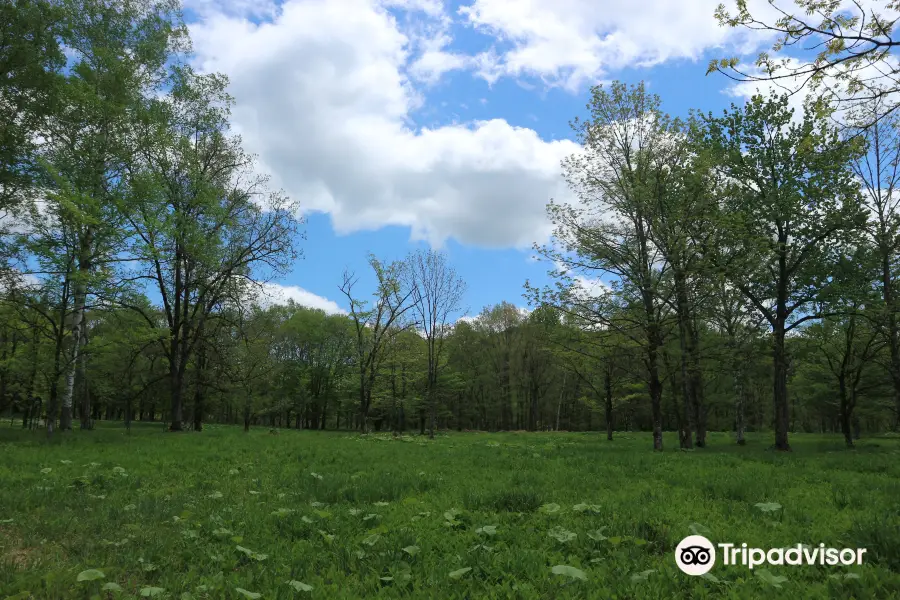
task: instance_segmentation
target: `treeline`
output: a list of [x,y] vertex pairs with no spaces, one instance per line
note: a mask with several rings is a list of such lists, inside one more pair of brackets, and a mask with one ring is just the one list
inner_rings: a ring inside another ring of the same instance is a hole
[[586,119],[573,122],[582,149],[562,165],[576,200],[547,205],[555,234],[535,251],[552,266],[550,286],[525,286],[530,311],[503,302],[472,317],[460,319],[465,286],[441,251],[419,251],[396,263],[369,258],[375,287],[361,290],[353,272],[336,281],[348,315],[264,301],[261,284],[287,272],[298,257],[301,221],[296,202],[271,189],[230,128],[227,78],[190,69],[190,42],[176,3],[156,0],[16,0],[0,5],[0,248],[3,278],[0,308],[0,413],[28,427],[91,429],[97,420],[164,421],[170,430],[200,429],[207,423],[434,433],[438,429],[607,431],[649,431],[660,450],[663,430],[678,431],[682,448],[704,447],[708,431],[730,431],[741,444],[746,431],[774,430],[776,449],[789,450],[789,431],[841,431],[849,446],[859,435],[896,428],[900,406],[900,326],[897,321],[898,213],[895,189],[900,171],[898,120],[877,96],[839,114],[819,99],[794,112],[784,96],[757,97],[718,116],[696,112],[685,120],[668,117],[642,85],[593,87]]

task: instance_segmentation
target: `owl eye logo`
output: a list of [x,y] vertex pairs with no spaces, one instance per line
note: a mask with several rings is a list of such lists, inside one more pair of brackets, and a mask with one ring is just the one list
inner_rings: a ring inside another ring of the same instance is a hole
[[709,563],[711,556],[709,549],[702,546],[689,546],[681,549],[681,562],[687,565],[705,565]]
[[715,546],[707,538],[697,535],[692,535],[683,539],[677,546],[675,550],[675,561],[680,570],[688,575],[697,576],[702,575],[710,571],[715,564],[716,558]]

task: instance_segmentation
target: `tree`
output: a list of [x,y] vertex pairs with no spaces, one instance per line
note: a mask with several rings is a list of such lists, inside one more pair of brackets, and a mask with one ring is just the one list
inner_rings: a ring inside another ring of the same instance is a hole
[[840,425],[847,447],[854,447],[852,424],[854,418],[853,414],[862,391],[863,374],[873,366],[873,360],[880,349],[877,329],[871,327],[866,318],[852,310],[847,316],[828,318],[810,327],[806,334],[815,343],[821,357],[838,384]]
[[[656,194],[669,168],[668,158],[679,126],[660,111],[660,98],[646,93],[643,84],[631,87],[615,82],[608,90],[598,86],[592,88],[589,119],[572,123],[584,151],[564,160],[564,176],[581,202],[577,205],[549,203],[547,212],[555,226],[552,245],[535,248],[538,253],[560,267],[550,273],[558,282],[556,291],[550,290],[535,300],[559,307],[574,307],[584,315],[589,313],[597,326],[621,327],[623,321],[610,319],[604,305],[616,304],[618,297],[623,304],[641,308],[629,311],[627,335],[643,346],[653,423],[653,450],[662,450],[662,383],[660,377],[659,353],[664,341],[666,302],[669,293],[664,284],[669,265],[667,257],[652,240]],[[614,278],[613,287],[599,291],[608,301],[598,302],[586,295],[573,274],[590,279],[605,275]]]
[[461,310],[461,301],[466,288],[464,282],[448,262],[445,254],[433,250],[423,251],[419,250],[408,258],[407,273],[410,279],[409,285],[413,310],[426,340],[427,364],[426,396],[430,414],[429,437],[433,439],[436,425],[438,374],[446,337],[449,331],[449,319],[451,315]]
[[878,317],[878,324],[888,348],[890,360],[888,368],[893,385],[895,405],[900,425],[900,324],[898,320],[897,260],[900,255],[900,116],[891,111],[890,105],[881,97],[859,105],[848,113],[851,127],[848,133],[848,139],[861,141],[868,150],[852,162],[853,171],[862,184],[863,202],[871,217],[865,231],[874,249],[879,265],[877,278],[880,284],[882,305]]
[[826,315],[815,308],[834,288],[833,274],[841,257],[865,223],[858,188],[848,163],[859,155],[859,146],[842,142],[834,128],[811,108],[805,109],[800,122],[792,122],[793,111],[787,107],[787,96],[764,98],[757,95],[741,108],[734,106],[721,117],[707,116],[707,125],[698,143],[704,146],[722,180],[722,196],[715,237],[703,243],[705,252],[713,264],[724,272],[733,286],[741,291],[770,325],[773,343],[775,448],[790,451],[788,439],[789,419],[785,335],[803,323]]
[[[760,53],[752,70],[742,67],[736,57],[712,60],[706,73],[719,72],[739,81],[772,82],[787,93],[795,93],[805,88],[846,110],[876,100],[885,106],[885,111],[871,116],[865,123],[866,127],[894,111],[898,105],[900,86],[900,74],[892,53],[900,44],[892,35],[900,12],[900,2],[890,0],[880,5],[860,2],[845,3],[826,0],[793,0],[798,11],[790,12],[770,1],[766,10],[775,14],[771,20],[751,13],[746,0],[736,0],[736,12],[729,12],[723,3],[718,6],[715,15],[721,26],[754,30],[776,36],[771,51]],[[785,49],[798,49],[807,56],[791,57],[781,55]]]
[[350,308],[350,316],[354,324],[356,364],[359,380],[359,428],[366,434],[369,430],[369,416],[375,384],[386,354],[385,350],[390,339],[415,324],[407,322],[404,317],[413,307],[413,290],[409,285],[409,277],[405,275],[406,263],[396,262],[385,265],[374,256],[370,256],[369,262],[377,281],[373,305],[354,296],[358,278],[351,272],[345,271],[339,289],[347,297]]
[[497,422],[500,429],[512,429],[515,425],[513,410],[514,375],[513,354],[521,343],[521,325],[524,319],[522,311],[511,303],[501,302],[500,304],[485,307],[473,323],[475,330],[481,333],[486,343],[485,348],[492,377],[490,377],[497,390]]
[[72,65],[67,71],[59,95],[61,105],[48,124],[47,141],[40,152],[52,179],[53,187],[46,196],[49,202],[59,205],[56,218],[65,220],[72,239],[74,259],[69,279],[73,303],[67,340],[60,418],[60,430],[71,429],[76,370],[80,351],[86,341],[85,320],[86,303],[89,293],[99,294],[98,286],[109,280],[118,249],[123,246],[124,222],[120,208],[129,193],[128,166],[137,150],[133,126],[142,101],[158,91],[165,76],[165,64],[182,33],[176,12],[170,3],[151,0],[131,0],[114,4],[93,0],[66,0],[65,5],[65,43]]
[[275,366],[270,354],[275,327],[270,314],[253,304],[237,303],[228,306],[226,310],[231,316],[230,334],[232,342],[229,369],[230,380],[237,385],[240,392],[243,416],[243,425],[245,433],[249,431],[253,413],[254,401],[266,392],[272,371]]
[[213,311],[228,299],[244,298],[246,287],[285,272],[295,258],[299,222],[296,205],[281,193],[269,191],[266,178],[255,173],[255,160],[243,150],[240,138],[229,134],[228,117],[232,99],[226,94],[227,79],[220,75],[197,75],[184,66],[173,69],[170,96],[149,101],[141,125],[145,143],[133,175],[135,200],[127,206],[128,231],[133,241],[129,251],[140,270],[132,276],[135,281],[149,281],[161,298],[168,335],[163,349],[169,365],[171,402],[170,429],[182,431],[184,386],[186,369]]
[[40,183],[44,182],[37,155],[40,137],[46,133],[47,119],[54,114],[58,106],[59,72],[65,63],[59,37],[63,32],[62,5],[48,0],[13,0],[0,3],[0,212],[3,229],[0,233],[0,256],[3,260],[0,267],[7,268],[6,262],[16,246],[8,246],[10,230],[6,228],[15,222],[24,201],[32,197]]
[[740,291],[721,277],[717,277],[712,283],[713,293],[711,300],[712,306],[709,312],[709,321],[713,328],[725,336],[722,340],[721,364],[731,381],[734,411],[734,426],[737,445],[745,445],[746,413],[751,392],[752,363],[757,353],[756,343],[764,318]]

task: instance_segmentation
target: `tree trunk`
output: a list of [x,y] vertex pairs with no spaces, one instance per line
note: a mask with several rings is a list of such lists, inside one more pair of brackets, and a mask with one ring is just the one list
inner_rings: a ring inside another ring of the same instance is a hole
[[694,392],[693,387],[694,379],[688,365],[689,359],[689,347],[691,343],[690,322],[685,276],[681,269],[675,267],[674,272],[675,289],[679,337],[681,383],[683,402],[683,414],[681,426],[680,445],[681,449],[693,449],[693,441],[694,421],[696,413],[694,407]]
[[[59,332],[57,336],[54,353],[54,357],[53,376],[49,388],[49,395],[47,405],[46,431],[49,437],[53,434],[59,407],[58,386],[58,379],[63,349],[62,331],[62,325],[60,325]],[[62,313],[64,314],[65,308],[63,305]]]
[[436,414],[437,410],[436,393],[436,379],[432,366],[430,368],[428,388],[429,410],[430,416],[429,439],[434,439],[436,426]]
[[250,427],[251,407],[251,396],[248,391],[245,401],[243,414],[244,424],[244,432],[249,432]]
[[[87,356],[85,352],[81,352],[79,357],[78,370],[76,380],[81,382],[82,390],[80,413],[80,429],[85,430],[93,430],[93,423],[91,417],[91,407],[90,390],[87,375]],[[88,340],[86,323],[83,322],[81,333],[82,346],[87,346]]]
[[738,445],[745,446],[745,419],[744,415],[745,411],[746,383],[742,372],[735,377],[736,386],[735,411],[735,419],[736,441]]
[[203,413],[205,409],[204,404],[204,396],[202,384],[198,381],[195,389],[193,413],[193,429],[198,432],[202,431]]
[[605,405],[605,415],[607,435],[608,442],[613,440],[613,417],[612,402],[613,398],[612,389],[612,377],[611,370],[608,365],[605,370],[604,377]]
[[662,389],[662,383],[659,378],[658,355],[658,346],[652,341],[648,346],[647,354],[648,360],[648,386],[651,399],[651,410],[653,434],[653,447],[654,451],[663,451],[661,403]]
[[840,420],[841,430],[844,436],[847,447],[850,448],[854,447],[851,428],[851,407],[847,388],[846,377],[844,373],[840,373],[838,378],[839,380],[840,404]]
[[182,395],[183,389],[182,380],[177,359],[171,364],[170,373],[171,407],[170,422],[169,431],[183,431],[183,400]]
[[774,378],[774,392],[773,396],[774,410],[775,448],[780,451],[791,451],[788,439],[788,434],[790,418],[787,389],[787,358],[785,348],[785,323],[783,317],[779,315],[774,325],[773,338],[774,345],[773,354]]

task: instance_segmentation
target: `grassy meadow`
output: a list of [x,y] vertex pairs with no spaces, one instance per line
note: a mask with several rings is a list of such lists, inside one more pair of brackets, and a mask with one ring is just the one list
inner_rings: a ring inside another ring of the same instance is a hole
[[[48,444],[41,434],[0,427],[0,598],[169,598],[173,599],[430,598],[900,598],[900,437],[862,439],[856,450],[845,450],[840,436],[794,435],[790,455],[768,451],[771,435],[751,435],[746,446],[736,447],[727,434],[712,434],[709,449],[679,452],[674,434],[666,437],[667,451],[653,454],[649,434],[621,434],[611,444],[600,434],[539,433],[449,434],[434,439],[281,430],[279,434],[212,425],[201,434],[166,434],[161,427],[141,425],[129,434],[107,425],[94,432],[63,435]],[[769,548],[805,544],[868,548],[862,567],[771,567],[765,570],[716,565],[709,577],[690,577],[677,570],[672,549],[694,531],[713,540]]]

